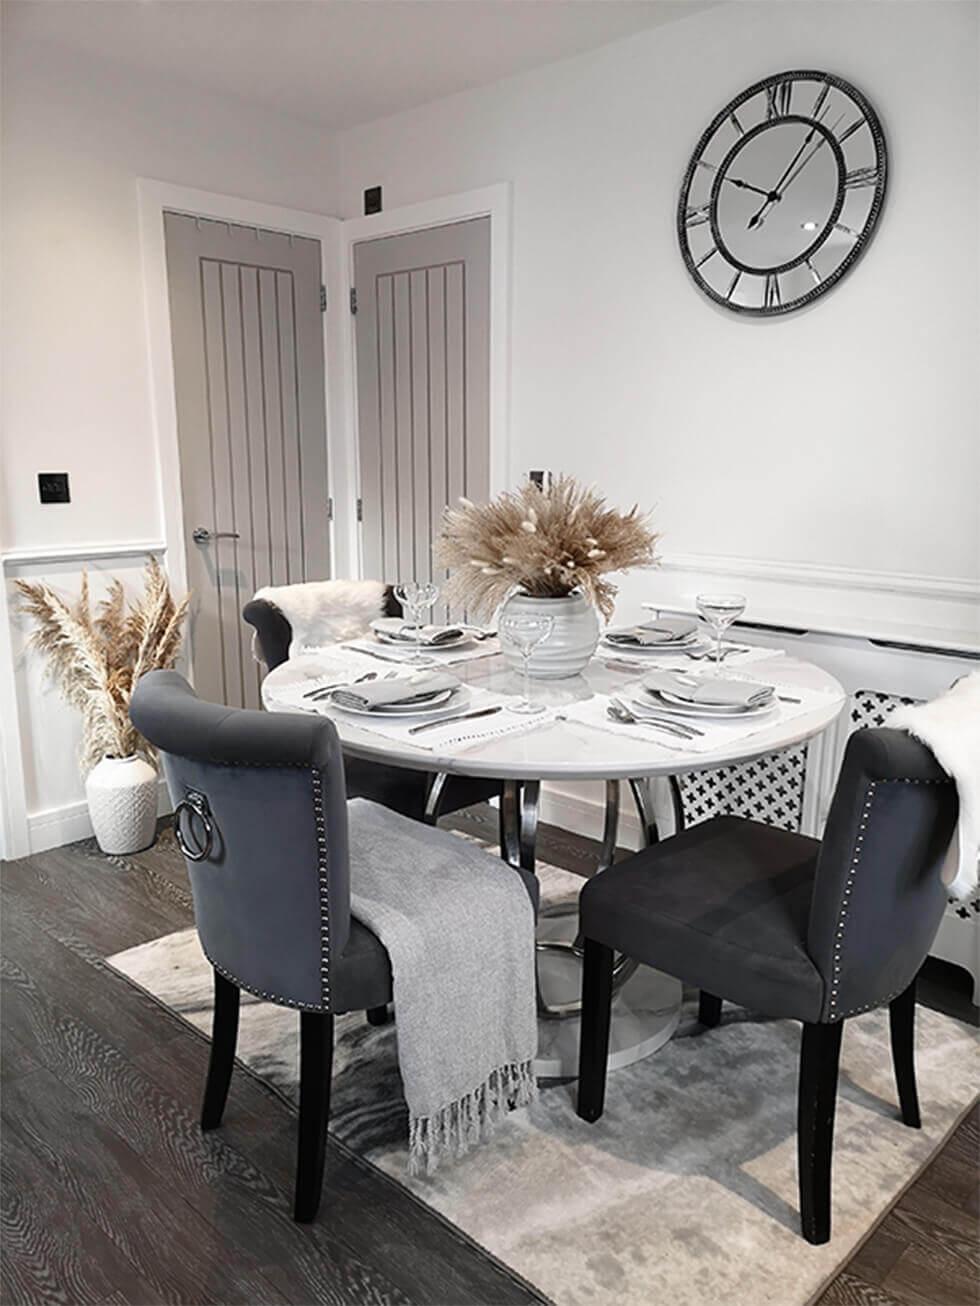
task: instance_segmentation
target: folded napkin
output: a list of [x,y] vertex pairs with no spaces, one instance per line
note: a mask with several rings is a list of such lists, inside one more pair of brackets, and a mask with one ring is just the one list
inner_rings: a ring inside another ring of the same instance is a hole
[[[454,642],[462,637],[465,632],[459,627],[448,627],[436,625],[421,626],[419,642],[428,647],[436,647],[442,644]],[[414,644],[416,640],[416,631],[409,623],[399,627],[395,627],[382,631],[387,638]]]
[[333,693],[331,701],[338,706],[370,710],[394,704],[405,704],[418,700],[427,700],[442,691],[454,688],[459,684],[457,678],[444,671],[424,671],[412,675],[372,681],[340,688]]
[[612,643],[629,645],[652,646],[675,643],[694,634],[698,625],[692,620],[664,618],[659,620],[647,622],[631,628],[621,628],[607,631],[605,638]]
[[647,690],[666,691],[688,702],[704,705],[744,707],[754,707],[768,702],[773,698],[773,686],[745,680],[738,680],[717,676],[692,677],[669,671],[658,671],[649,674],[643,678],[642,685]]

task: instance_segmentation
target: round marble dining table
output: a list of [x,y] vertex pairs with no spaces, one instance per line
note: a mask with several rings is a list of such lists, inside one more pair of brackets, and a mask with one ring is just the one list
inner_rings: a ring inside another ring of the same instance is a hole
[[[670,787],[675,830],[684,824],[677,777],[759,758],[809,741],[833,723],[845,705],[845,691],[836,679],[816,665],[782,654],[755,661],[739,672],[776,685],[781,704],[759,729],[707,751],[689,751],[679,739],[664,747],[627,730],[612,731],[567,718],[563,713],[582,701],[620,691],[643,672],[641,666],[626,667],[611,651],[600,651],[580,676],[560,681],[533,681],[532,698],[552,710],[536,724],[531,717],[524,731],[479,741],[461,749],[427,748],[371,732],[361,718],[321,702],[316,709],[335,722],[345,754],[387,765],[417,769],[440,776],[457,775],[498,778],[501,782],[501,855],[508,861],[534,870],[539,791],[542,781],[603,781],[607,806],[597,873],[611,862],[616,845],[621,783],[627,781],[637,805],[647,843],[659,838],[653,787],[658,780]],[[581,985],[581,956],[576,942],[577,914],[568,909],[542,912],[538,928],[539,1042],[538,1075],[560,1077],[577,1074],[578,1020],[575,1014]],[[679,1020],[681,987],[674,978],[621,957],[617,965],[617,990],[610,1044],[609,1068],[615,1069],[652,1054],[670,1038]],[[267,675],[262,686],[263,705],[270,711],[298,710],[295,697],[302,682],[322,679],[327,664],[335,668],[340,650],[334,648],[289,659]],[[520,695],[522,681],[497,650],[484,656],[447,667],[464,684],[502,694]],[[818,692],[802,714],[793,690]],[[351,665],[362,671],[366,655],[351,651]],[[384,675],[385,654],[379,648],[377,670]]]

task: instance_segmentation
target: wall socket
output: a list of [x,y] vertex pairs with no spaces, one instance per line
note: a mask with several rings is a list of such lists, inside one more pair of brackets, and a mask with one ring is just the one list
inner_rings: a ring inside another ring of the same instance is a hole
[[530,470],[527,475],[529,481],[543,491],[550,489],[552,483],[553,477],[551,472],[547,470]]
[[366,216],[382,212],[382,188],[380,185],[365,189],[363,193],[364,215]]
[[38,473],[38,486],[39,496],[41,504],[64,503],[70,502],[69,475],[63,472],[55,473]]

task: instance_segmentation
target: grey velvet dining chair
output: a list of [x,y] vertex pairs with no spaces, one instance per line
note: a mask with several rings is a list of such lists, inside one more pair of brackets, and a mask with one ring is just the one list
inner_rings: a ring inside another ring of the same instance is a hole
[[925,746],[894,728],[858,730],[849,740],[822,841],[736,817],[717,817],[616,864],[587,885],[579,898],[585,962],[577,1113],[590,1123],[600,1119],[604,1106],[614,949],[700,989],[700,1021],[709,1027],[719,1024],[723,998],[767,1015],[802,1021],[797,1124],[800,1213],[803,1235],[811,1243],[827,1242],[831,1228],[831,1167],[839,1059],[845,1019],[888,1004],[892,1053],[902,1120],[910,1127],[921,1126],[914,1068],[915,978],[930,948],[947,901],[939,870],[955,826],[958,808],[956,787]]
[[[366,797],[413,818],[434,824],[439,817],[500,796],[503,783],[499,780],[434,773],[387,765],[376,761],[347,757],[346,762],[347,791],[351,797]],[[270,671],[287,660],[293,631],[288,618],[275,604],[265,599],[252,599],[243,608],[243,619],[254,628],[263,660]],[[402,616],[402,609],[391,586],[387,586],[384,595],[385,616]]]
[[[384,846],[386,865],[399,874],[457,847],[458,836],[417,823],[372,802],[346,802],[343,759],[335,726],[325,718],[232,708],[201,701],[177,671],[154,671],[141,678],[132,697],[131,716],[136,728],[160,751],[174,809],[175,836],[188,864],[199,941],[214,973],[213,1036],[201,1118],[202,1130],[220,1125],[229,1091],[237,1041],[240,991],[300,1012],[300,1104],[294,1215],[299,1222],[314,1219],[320,1202],[330,1101],[334,1016],[346,1012],[385,1009],[392,997],[391,965],[382,941],[351,913],[350,883],[369,847]],[[494,857],[502,873],[520,873],[536,908],[537,884],[532,873],[508,869]]]

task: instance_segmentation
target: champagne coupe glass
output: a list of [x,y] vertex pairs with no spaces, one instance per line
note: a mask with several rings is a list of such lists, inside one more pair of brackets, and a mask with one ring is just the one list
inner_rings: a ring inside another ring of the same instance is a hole
[[421,650],[422,627],[425,614],[432,609],[439,595],[439,587],[435,583],[427,582],[408,581],[395,586],[394,591],[395,597],[409,613],[415,633],[415,648],[411,663],[416,666],[433,664],[434,658],[423,656]]
[[716,645],[713,659],[719,666],[723,659],[722,648],[722,636],[724,631],[743,614],[746,606],[746,597],[736,594],[721,594],[708,593],[697,595],[696,604],[698,611],[715,633]]
[[523,698],[521,702],[508,705],[511,712],[523,714],[536,714],[544,711],[544,705],[531,703],[529,665],[532,652],[552,634],[554,627],[554,617],[520,613],[504,613],[498,623],[501,636],[516,647],[522,659],[523,667]]

